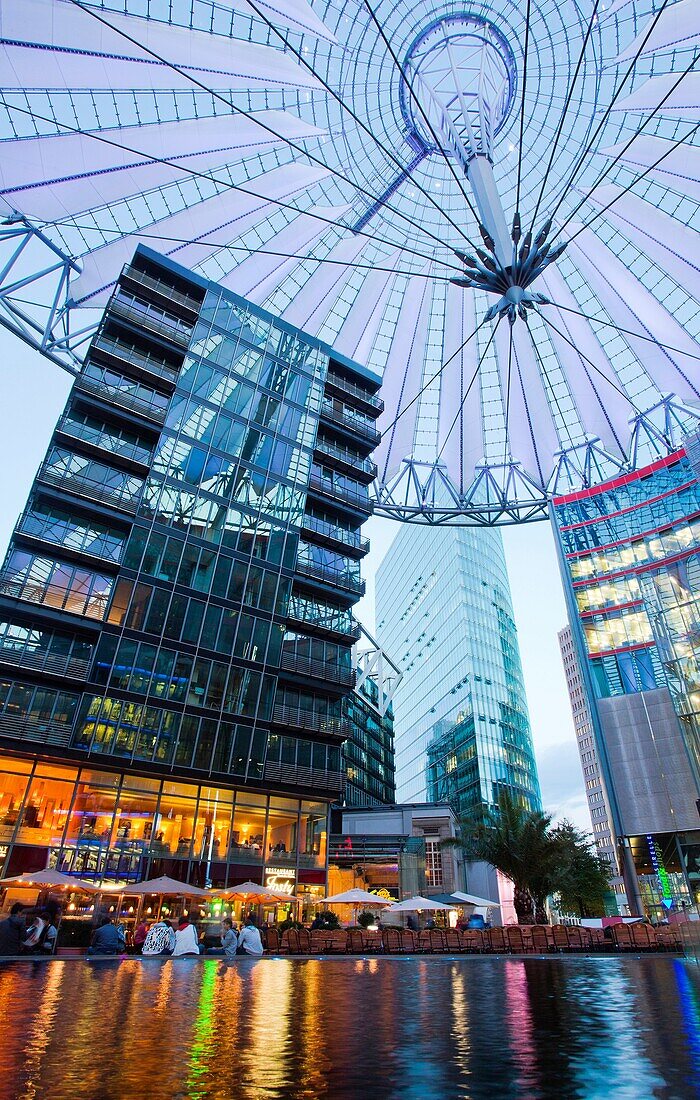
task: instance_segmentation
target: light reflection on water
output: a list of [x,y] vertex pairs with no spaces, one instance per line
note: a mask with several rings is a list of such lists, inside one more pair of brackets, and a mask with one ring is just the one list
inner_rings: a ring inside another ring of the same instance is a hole
[[15,1100],[141,1100],[219,1100],[347,1100],[370,1097],[380,1100],[585,1098],[700,1098],[700,972],[695,965],[666,957],[587,959],[455,959],[239,960],[230,965],[214,960],[10,963],[0,966],[0,1097]]

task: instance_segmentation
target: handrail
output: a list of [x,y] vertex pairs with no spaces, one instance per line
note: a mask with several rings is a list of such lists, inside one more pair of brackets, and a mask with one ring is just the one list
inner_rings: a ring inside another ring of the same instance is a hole
[[[70,420],[69,416],[63,415],[56,426],[56,431],[89,444],[101,450],[110,455],[127,459],[145,466],[149,466],[151,455],[146,447],[136,443],[120,442],[116,436],[111,436],[107,431],[98,432],[86,425]],[[117,443],[116,448],[111,442]]]
[[380,412],[384,411],[384,402],[379,396],[370,394],[366,391],[356,384],[342,378],[334,372],[329,369],[326,381],[337,388],[354,396],[363,401]]
[[84,496],[99,503],[104,502],[130,514],[136,514],[139,505],[140,489],[136,498],[125,495],[100,483],[95,482],[79,474],[73,474],[57,473],[49,469],[40,469],[36,480],[59,487],[65,491]]
[[175,383],[179,374],[179,368],[172,366],[165,361],[136,350],[135,345],[127,345],[120,341],[101,335],[94,340],[92,347],[105,353],[112,354],[124,363],[135,365],[150,373]]
[[361,579],[356,579],[346,574],[321,565],[305,561],[298,560],[296,566],[297,571],[305,575],[317,578],[333,586],[341,588],[359,595],[363,595],[365,590],[365,582]]
[[69,657],[57,657],[45,652],[36,654],[23,650],[19,653],[16,648],[0,643],[0,661],[19,667],[25,667],[83,680],[86,676],[90,666],[90,661],[82,659]]
[[125,267],[123,272],[124,276],[167,297],[172,301],[180,304],[196,313],[200,311],[202,302],[166,283],[162,280],[151,276],[130,264]]
[[138,323],[180,343],[186,346],[190,341],[192,334],[191,326],[187,332],[177,318],[169,319],[167,314],[163,313],[158,315],[149,310],[142,310],[118,297],[112,299],[109,309],[111,313],[115,313],[124,317],[134,320]]
[[364,458],[349,449],[340,447],[323,438],[316,438],[315,449],[323,454],[342,462],[352,469],[361,471],[375,477],[377,473],[377,465],[368,457]]
[[135,412],[159,424],[163,424],[167,414],[167,408],[160,408],[144,399],[130,393],[108,383],[96,381],[82,373],[77,379],[75,385],[76,389],[92,394],[105,401]]
[[345,737],[349,736],[350,730],[349,720],[344,716],[337,716],[325,714],[315,711],[307,711],[277,703],[273,706],[273,722],[305,730]]
[[375,443],[379,443],[381,439],[381,434],[370,422],[363,419],[359,413],[355,414],[345,407],[341,409],[336,408],[330,400],[324,398],[322,405],[322,416],[346,426],[364,436],[369,440]]
[[311,515],[305,514],[302,520],[302,529],[310,531],[365,553],[369,550],[369,540],[362,537],[359,532],[347,530]]
[[325,662],[291,650],[283,650],[280,663],[281,668],[309,675],[314,678],[326,681],[330,680],[352,687],[356,681],[356,670],[351,666],[344,666],[334,662]]
[[309,479],[309,486],[333,500],[340,499],[356,505],[359,510],[369,515],[373,510],[373,504],[367,492],[361,493],[344,486],[338,485],[332,481],[312,472]]

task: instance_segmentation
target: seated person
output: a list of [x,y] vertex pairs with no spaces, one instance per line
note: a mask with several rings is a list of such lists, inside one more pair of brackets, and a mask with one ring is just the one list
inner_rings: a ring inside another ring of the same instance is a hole
[[170,956],[173,952],[176,940],[175,933],[171,925],[162,919],[155,923],[149,928],[142,946],[141,952],[142,956]]
[[177,929],[175,935],[175,946],[172,953],[174,957],[188,955],[199,955],[200,951],[197,930],[187,917],[183,916],[179,920]]
[[252,916],[248,916],[243,927],[239,933],[238,940],[237,954],[259,956],[263,955],[263,947],[260,933]]
[[100,925],[93,934],[91,944],[86,953],[91,956],[98,955],[118,955],[124,950],[124,940],[119,934],[119,930],[109,916],[103,916]]
[[221,948],[209,948],[206,954],[224,956],[227,958],[234,958],[237,952],[238,942],[238,937],[236,932],[233,928],[233,921],[229,918],[223,918],[221,929]]

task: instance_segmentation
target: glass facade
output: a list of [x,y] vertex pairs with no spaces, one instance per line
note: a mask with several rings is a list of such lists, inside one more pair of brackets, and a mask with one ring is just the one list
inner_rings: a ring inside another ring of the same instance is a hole
[[343,702],[349,723],[349,735],[343,746],[346,776],[344,807],[392,804],[396,799],[394,756],[394,727],[393,710],[391,702],[383,715],[380,706],[380,692],[377,683],[369,677]]
[[[342,699],[350,690],[351,649],[358,630],[351,608],[363,591],[359,562],[369,548],[358,532],[371,510],[367,487],[375,472],[369,456],[377,441],[378,378],[241,299],[142,248],[123,272],[58,424],[0,573],[0,745],[52,746],[64,756],[113,769],[251,787],[263,801],[273,789],[328,802],[343,791],[341,747],[347,728]],[[202,849],[194,827],[181,830],[175,847],[189,839],[188,859]],[[163,834],[164,856],[174,856],[166,828],[153,829]]]
[[[694,794],[681,809],[686,823],[698,817],[692,801],[700,794],[700,518],[700,482],[684,449],[639,471],[592,489],[554,499],[552,510],[572,618],[572,636],[590,683],[590,708],[598,723],[598,748],[605,759],[605,731],[600,729],[600,716],[607,701],[662,691],[669,693],[678,721],[670,739],[683,746]],[[628,837],[646,908],[660,909],[671,872],[676,875],[675,897],[686,900],[700,888],[700,873],[695,860],[700,833],[684,832],[680,831]],[[608,773],[606,795],[611,804],[627,796]],[[652,859],[661,860],[667,869],[659,878]],[[619,841],[627,832],[623,820],[615,823]],[[664,759],[658,761],[663,775]]]
[[92,882],[115,880],[129,884],[161,874],[217,888],[253,877],[258,880],[273,866],[286,868],[290,878],[303,885],[317,883],[325,873],[327,850],[327,803],[276,796],[246,790],[190,783],[40,760],[31,761],[3,754],[0,778],[0,870],[7,876],[52,867]]
[[526,807],[539,808],[541,803],[508,579],[500,533],[489,530],[431,528],[408,525],[400,529],[376,575],[377,637],[405,674],[394,695],[397,795],[401,802],[450,801],[461,815],[496,804],[500,791],[506,788]]

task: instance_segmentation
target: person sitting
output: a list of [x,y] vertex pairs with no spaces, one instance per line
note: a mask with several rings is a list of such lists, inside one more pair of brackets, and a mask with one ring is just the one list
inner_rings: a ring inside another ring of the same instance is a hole
[[263,947],[260,933],[252,916],[248,916],[243,927],[240,932],[238,938],[238,945],[236,953],[239,955],[246,955],[261,956],[263,953]]
[[172,955],[176,941],[175,932],[169,923],[162,919],[152,925],[149,929],[142,946],[141,953],[143,957],[164,956]]
[[9,916],[0,922],[0,956],[12,956],[20,954],[21,945],[25,934],[25,922],[21,914],[24,907],[20,902],[16,902],[11,907]]
[[56,924],[51,918],[51,916],[47,911],[46,916],[47,922],[43,937],[40,943],[40,950],[43,955],[51,955],[55,953],[57,942],[57,938],[58,930]]
[[143,946],[148,934],[148,924],[144,917],[134,931],[133,942],[136,954],[141,954]]
[[174,957],[192,955],[199,955],[200,951],[197,931],[195,927],[186,916],[182,916],[179,921],[175,936],[175,946],[172,953]]
[[48,922],[41,914],[37,912],[27,930],[25,938],[22,945],[23,950],[27,953],[33,954],[41,952],[41,947],[48,924]]
[[123,940],[120,936],[117,928],[109,916],[104,916],[100,925],[93,934],[91,944],[86,953],[90,956],[100,955],[104,956],[120,954],[123,950]]
[[206,954],[224,956],[227,958],[234,958],[237,952],[238,942],[238,937],[236,932],[233,928],[233,921],[229,918],[223,918],[221,929],[221,948],[209,948]]

